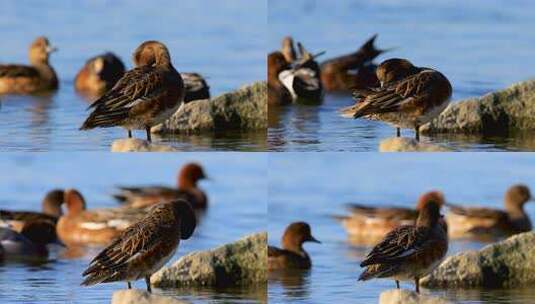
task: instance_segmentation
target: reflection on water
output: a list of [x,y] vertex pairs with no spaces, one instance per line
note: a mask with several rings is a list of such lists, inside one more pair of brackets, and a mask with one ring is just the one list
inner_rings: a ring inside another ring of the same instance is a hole
[[[211,180],[201,183],[209,198],[210,206],[200,221],[191,239],[181,241],[177,251],[170,264],[182,256],[194,251],[211,249],[236,240],[252,233],[266,230],[265,220],[267,207],[266,188],[266,175],[267,155],[260,153],[220,153],[119,155],[84,153],[71,154],[41,153],[3,153],[0,157],[0,172],[9,173],[0,175],[0,209],[39,210],[42,196],[49,189],[75,187],[86,197],[88,209],[116,207],[117,203],[111,197],[117,185],[135,185],[146,184],[174,185],[178,168],[187,162],[194,161],[201,163]],[[124,282],[104,284],[90,287],[81,287],[82,278],[81,273],[86,269],[90,261],[102,248],[94,247],[71,246],[67,247],[51,246],[50,258],[43,264],[0,263],[0,303],[109,303],[113,292],[126,287]],[[156,294],[162,293],[196,303],[266,303],[266,285],[238,288],[217,289],[211,288],[155,289]],[[141,280],[134,283],[135,288],[145,289],[145,283]]]
[[[268,229],[269,243],[276,245],[289,222],[305,221],[310,224],[315,237],[323,242],[319,246],[303,246],[312,259],[313,267],[304,274],[270,275],[268,293],[269,303],[377,303],[380,292],[396,287],[392,280],[376,280],[356,282],[362,269],[359,265],[371,248],[351,240],[342,226],[332,216],[347,213],[345,203],[353,201],[380,206],[391,206],[412,207],[421,193],[435,188],[443,191],[447,201],[454,203],[462,202],[494,208],[503,208],[503,195],[508,187],[516,183],[525,183],[535,190],[535,156],[527,154],[491,153],[476,154],[470,153],[453,153],[446,155],[421,154],[417,157],[405,154],[351,153],[277,153],[270,155],[269,196],[269,222]],[[424,294],[441,295],[456,303],[468,304],[505,303],[527,304],[535,302],[535,294],[528,289],[498,290],[457,290],[423,289]],[[479,240],[461,239],[450,241],[448,255],[470,250],[479,250],[493,240]],[[535,219],[535,204],[528,203],[525,210],[531,218]],[[413,290],[414,284],[404,282],[401,287]]]
[[[36,151],[109,150],[113,140],[125,137],[126,132],[119,128],[93,130],[82,132],[78,130],[87,115],[88,98],[79,95],[74,89],[74,77],[88,58],[107,51],[115,52],[129,69],[132,65],[131,53],[144,40],[161,40],[169,48],[174,66],[180,71],[195,71],[206,77],[213,97],[265,78],[265,33],[266,7],[264,1],[236,0],[229,3],[215,0],[160,0],[148,2],[139,0],[95,1],[74,4],[67,0],[54,1],[54,4],[21,2],[16,0],[5,0],[0,2],[0,32],[3,41],[0,53],[0,63],[27,63],[27,47],[37,35],[46,35],[59,50],[51,56],[51,63],[60,78],[59,91],[47,101],[29,96],[1,96],[2,102],[0,110],[0,151]],[[239,137],[230,131],[230,134],[204,134],[192,137],[163,138],[166,143],[188,150],[265,150],[265,135],[262,141],[256,135],[246,133]],[[54,16],[50,18],[37,18],[41,16]],[[198,141],[208,141],[197,146]]]
[[[310,49],[327,51],[323,59],[328,59],[355,51],[367,38],[378,32],[377,47],[396,49],[379,56],[378,62],[391,57],[407,58],[417,65],[435,68],[444,73],[450,80],[454,88],[452,100],[456,101],[502,89],[514,83],[532,78],[534,74],[530,66],[535,66],[535,57],[531,55],[535,49],[535,32],[520,36],[516,33],[535,26],[535,20],[526,12],[535,10],[535,2],[524,2],[520,5],[511,5],[505,0],[483,1],[459,1],[437,0],[430,4],[426,1],[416,0],[409,1],[387,0],[361,1],[319,1],[298,0],[289,2],[282,0],[269,0],[268,14],[269,26],[269,51],[279,48],[283,36],[291,35]],[[323,104],[316,106],[293,105],[271,113],[268,135],[269,150],[278,151],[377,151],[380,140],[394,136],[395,130],[386,124],[359,119],[355,120],[339,117],[337,110],[353,103],[350,95],[327,93]],[[458,149],[475,151],[510,150],[535,150],[531,137],[512,134],[508,137],[487,137],[471,138],[434,136],[421,138],[426,142],[444,144]],[[402,136],[413,137],[413,130],[404,130]]]

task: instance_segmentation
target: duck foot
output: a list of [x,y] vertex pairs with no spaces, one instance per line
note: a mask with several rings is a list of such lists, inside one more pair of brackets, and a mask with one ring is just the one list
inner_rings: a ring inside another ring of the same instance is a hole
[[395,280],[397,289],[400,289],[400,282],[397,280]]
[[416,293],[420,294],[418,293],[420,293],[419,284],[419,278],[415,278]]
[[150,293],[152,293],[151,285],[150,280],[150,276],[146,276],[145,279],[145,280],[147,287],[147,291]]
[[400,137],[401,135],[400,128],[396,128],[396,137]]
[[132,134],[131,130],[128,130],[128,138],[132,138]]
[[129,281],[127,282],[128,288],[129,289],[131,289],[131,282]]
[[415,129],[415,135],[416,133],[415,138],[418,143],[420,140],[419,130],[419,126],[416,126]]

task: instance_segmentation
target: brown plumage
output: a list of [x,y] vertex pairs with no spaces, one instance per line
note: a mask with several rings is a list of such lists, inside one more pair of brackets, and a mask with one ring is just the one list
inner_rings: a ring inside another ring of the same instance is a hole
[[285,269],[306,269],[310,268],[312,264],[309,256],[302,246],[304,242],[310,242],[321,243],[312,236],[309,224],[302,222],[296,222],[291,224],[286,228],[281,241],[282,249],[272,246],[268,246],[268,270]]
[[294,46],[294,42],[292,37],[288,36],[284,37],[282,41],[281,52],[283,55],[287,63],[291,64],[297,60],[297,55]]
[[183,101],[185,93],[182,78],[172,65],[170,55],[165,45],[156,41],[146,41],[139,46],[134,53],[133,58],[136,68],[126,72],[113,88],[92,104],[89,108],[94,110],[83,124],[81,130],[91,129],[97,127],[109,127],[120,126],[126,128],[130,138],[132,129],[141,129],[146,131],[148,141],[151,141],[150,128],[166,120],[175,113]]
[[13,64],[7,65],[0,65],[0,94],[29,94],[58,89],[58,80],[55,71],[49,63],[49,59],[50,53],[54,52],[56,49],[50,45],[49,40],[45,37],[38,37],[31,45],[29,51],[29,56],[30,66]]
[[388,50],[376,49],[374,43],[377,37],[377,33],[364,43],[356,52],[340,56],[324,61],[321,65],[321,80],[326,91],[346,92],[356,89],[361,89],[378,86],[379,82],[375,73],[377,66],[372,62],[376,57]]
[[81,284],[87,286],[102,283],[121,281],[127,281],[130,289],[130,281],[146,278],[147,290],[151,292],[150,276],[164,265],[174,254],[181,240],[190,238],[195,228],[196,224],[194,213],[188,202],[180,200],[167,203],[161,203],[151,208],[149,214],[126,230],[92,260],[88,268],[83,273],[85,279]]
[[377,207],[369,205],[357,204],[347,204],[350,215],[344,216],[337,216],[335,217],[343,226],[346,230],[351,241],[355,243],[366,245],[374,244],[383,238],[391,231],[396,228],[403,225],[414,225],[418,217],[419,211],[426,203],[429,200],[434,200],[442,207],[445,203],[444,195],[438,191],[430,191],[421,195],[418,199],[415,208],[397,207]]
[[202,166],[196,163],[189,163],[182,167],[178,174],[177,181],[177,188],[162,186],[121,187],[119,187],[120,193],[113,195],[118,201],[134,208],[140,208],[159,203],[163,201],[169,201],[181,198],[186,200],[192,204],[192,208],[197,209],[205,209],[208,205],[208,199],[203,190],[199,188],[197,184],[199,181],[207,178]]
[[3,251],[5,258],[9,259],[40,260],[48,256],[48,250],[46,245],[57,241],[55,231],[55,225],[49,221],[35,220],[31,220],[25,222],[21,230],[17,231],[8,228],[0,227],[0,251]]
[[42,202],[42,212],[28,211],[22,211],[0,210],[0,222],[3,222],[10,226],[13,230],[20,232],[22,229],[25,223],[32,221],[50,222],[55,228],[55,226],[59,218],[62,214],[62,210],[61,207],[64,201],[63,190],[61,189],[55,189],[48,192]]
[[192,101],[204,99],[210,99],[209,87],[205,79],[200,74],[196,73],[187,73],[183,72],[181,75],[183,79],[185,91],[184,103],[188,103]]
[[355,105],[341,110],[343,116],[357,118],[363,117],[368,119],[385,121],[397,128],[397,135],[400,136],[400,128],[413,128],[416,133],[416,139],[419,140],[419,127],[430,121],[441,113],[448,104],[452,93],[452,88],[450,83],[444,75],[437,71],[429,68],[415,67],[408,61],[404,59],[388,59],[377,68],[377,76],[382,86],[378,88],[355,90],[354,95],[357,101]]
[[283,54],[278,51],[268,54],[268,105],[272,106],[281,105],[286,105],[292,103],[292,96],[288,90],[279,79],[279,74],[283,71],[289,69],[289,65],[286,61]]
[[82,94],[91,97],[99,97],[104,93],[112,88],[123,75],[125,71],[125,67],[122,61],[115,54],[108,52],[89,59],[79,71],[75,78],[75,89]]
[[426,275],[436,267],[446,254],[448,249],[448,243],[447,232],[441,223],[440,206],[436,201],[430,199],[426,201],[419,214],[416,225],[410,225],[398,227],[386,235],[384,239],[372,249],[360,266],[366,268],[363,273],[359,276],[359,280],[368,280],[374,278],[393,278],[396,282],[398,289],[400,280],[414,280],[416,287],[416,291],[419,292],[419,279]]
[[529,188],[524,185],[514,185],[508,189],[504,196],[504,202],[505,210],[479,207],[470,207],[448,204],[449,211],[445,218],[450,228],[450,237],[457,238],[467,237],[472,238],[483,238],[487,236],[496,237],[508,236],[519,233],[529,231],[533,228],[529,217],[524,210],[524,204],[532,200],[531,194]]

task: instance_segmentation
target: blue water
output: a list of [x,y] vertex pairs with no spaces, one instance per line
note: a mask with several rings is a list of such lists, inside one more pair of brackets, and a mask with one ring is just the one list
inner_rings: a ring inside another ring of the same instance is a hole
[[[266,21],[266,1],[235,0],[231,1],[203,0],[107,1],[103,0],[91,1],[32,1],[2,0],[0,4],[0,34],[2,38],[0,53],[0,63],[27,63],[28,46],[38,35],[46,35],[59,51],[51,55],[51,63],[56,70],[60,80],[60,89],[55,95],[47,97],[9,96],[3,97],[0,112],[0,151],[69,151],[108,150],[113,139],[124,138],[126,133],[121,128],[105,129],[82,132],[77,130],[88,114],[85,110],[89,103],[74,92],[74,77],[87,59],[106,51],[112,51],[120,57],[128,68],[132,68],[131,53],[144,40],[159,40],[165,43],[170,51],[173,63],[179,72],[199,72],[207,78],[213,97],[236,89],[246,84],[265,79]],[[155,140],[167,143],[185,150],[262,150],[265,145],[265,133],[251,132],[247,133],[227,132],[221,135],[171,136],[163,137],[155,136]],[[143,131],[137,135],[144,139]]]
[[[530,154],[480,153],[459,154],[451,153],[439,156],[428,154],[326,153],[272,153],[269,157],[269,218],[268,231],[270,244],[279,246],[281,235],[288,224],[295,221],[306,221],[311,225],[312,233],[322,244],[306,243],[304,247],[312,257],[313,267],[309,272],[270,276],[268,292],[269,303],[376,303],[381,292],[396,287],[392,280],[373,280],[365,282],[356,282],[362,269],[358,266],[370,248],[358,247],[349,243],[345,229],[330,216],[345,214],[344,203],[353,202],[377,205],[395,205],[411,207],[419,195],[432,189],[442,190],[448,202],[503,208],[502,198],[506,189],[514,183],[526,183],[534,192],[535,188],[535,156]],[[523,289],[497,290],[433,290],[423,289],[423,293],[444,296],[456,303],[507,303],[526,304],[535,302],[535,294],[531,287]],[[451,241],[448,255],[468,249],[478,249],[486,244],[477,242]],[[535,220],[535,204],[530,203],[525,206],[530,218]],[[414,289],[414,284],[402,283],[403,288]]]
[[[496,0],[453,1],[445,0],[428,1],[418,0],[405,1],[395,0],[354,1],[300,0],[292,1],[269,0],[268,14],[269,26],[269,51],[279,49],[282,37],[292,35],[295,41],[300,41],[313,53],[325,50],[326,54],[318,59],[319,61],[356,51],[364,41],[375,33],[379,34],[376,44],[379,48],[396,48],[378,57],[377,62],[393,57],[407,58],[418,66],[425,66],[437,69],[447,76],[453,85],[453,101],[481,95],[504,88],[514,83],[535,77],[535,55],[535,32],[530,30],[535,27],[535,20],[532,13],[535,9],[535,2]],[[395,136],[395,130],[379,122],[345,119],[338,116],[336,110],[353,103],[349,95],[327,94],[321,106],[307,106],[301,105],[286,107],[271,117],[268,132],[268,143],[273,151],[377,151],[379,142],[385,138]],[[443,144],[461,150],[489,151],[493,150],[534,150],[535,147],[528,137],[493,138],[469,137],[424,137],[423,141]],[[414,137],[413,131],[405,130],[403,136]]]
[[[98,153],[58,154],[20,154],[2,153],[0,159],[0,191],[0,209],[39,210],[42,197],[49,189],[56,188],[76,187],[85,197],[89,208],[118,206],[110,196],[116,185],[162,184],[171,186],[175,184],[177,170],[186,162],[196,161],[202,164],[211,180],[202,182],[201,187],[207,192],[210,206],[191,239],[182,241],[171,264],[181,256],[193,251],[211,249],[255,232],[266,231],[267,191],[266,169],[267,154],[211,153],[193,153],[177,155],[114,155]],[[125,283],[102,284],[92,287],[81,287],[82,273],[98,249],[89,250],[80,258],[69,259],[65,256],[73,251],[55,248],[50,257],[51,261],[43,265],[31,266],[20,264],[0,264],[0,303],[109,303],[113,292],[126,287]],[[165,290],[156,289],[154,293],[162,293],[195,303],[250,303],[260,301],[265,297],[265,290],[234,289],[222,290],[202,289]],[[134,284],[136,288],[145,289],[145,282],[139,281]]]

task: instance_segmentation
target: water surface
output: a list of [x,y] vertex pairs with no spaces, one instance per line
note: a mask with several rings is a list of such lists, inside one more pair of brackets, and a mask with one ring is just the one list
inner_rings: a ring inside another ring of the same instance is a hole
[[[108,150],[112,141],[126,136],[126,132],[120,128],[77,131],[89,113],[85,111],[89,102],[74,92],[74,77],[88,58],[107,51],[112,51],[120,57],[128,68],[132,68],[131,53],[144,40],[161,40],[169,48],[174,66],[180,71],[188,72],[195,71],[206,77],[213,97],[234,90],[246,84],[265,79],[266,5],[264,1],[253,1],[241,0],[233,1],[201,0],[111,1],[72,1],[64,0],[49,2],[7,0],[0,3],[0,32],[3,41],[0,53],[0,63],[27,63],[28,46],[38,35],[46,35],[59,51],[51,55],[51,62],[60,79],[60,89],[53,95],[44,97],[14,96],[2,97],[2,106],[0,110],[0,151],[39,151]],[[155,136],[155,140],[164,142],[185,150],[265,150],[265,132],[226,132],[218,135],[207,134],[195,136]],[[135,136],[145,138],[144,132],[138,131]]]
[[[524,183],[535,190],[535,156],[525,154],[490,153],[450,154],[439,156],[428,154],[409,155],[405,154],[343,153],[279,153],[270,155],[268,223],[269,243],[279,246],[280,238],[287,225],[295,221],[306,221],[311,225],[312,233],[323,244],[305,243],[305,248],[312,258],[313,266],[311,270],[286,273],[271,273],[269,279],[268,295],[270,303],[377,303],[381,292],[396,287],[392,280],[373,280],[365,282],[356,282],[362,269],[358,266],[371,248],[348,243],[345,229],[331,217],[345,214],[344,204],[352,202],[376,205],[393,205],[413,207],[418,196],[424,192],[434,189],[443,191],[448,202],[503,208],[502,198],[506,189],[514,183]],[[439,289],[431,290],[423,288],[423,293],[443,296],[456,303],[473,304],[507,303],[526,304],[535,302],[535,294],[532,288],[501,290],[445,290]],[[470,249],[478,249],[487,244],[473,241],[451,241],[448,255]],[[526,209],[531,218],[535,218],[535,204],[527,203]],[[402,288],[414,289],[414,284],[402,282]]]
[[[162,184],[171,186],[175,184],[177,170],[188,161],[197,161],[202,164],[211,180],[200,183],[209,198],[209,209],[198,225],[192,238],[182,241],[170,264],[183,255],[193,251],[211,249],[253,233],[266,230],[267,195],[266,172],[267,158],[266,154],[202,153],[183,155],[106,155],[99,153],[67,154],[18,154],[4,153],[0,158],[0,171],[10,173],[0,175],[0,209],[39,210],[42,197],[51,188],[77,187],[85,197],[89,208],[118,206],[110,195],[115,191],[114,186],[121,185]],[[126,283],[101,284],[91,287],[81,287],[82,278],[81,274],[99,248],[83,251],[80,257],[68,258],[69,255],[76,255],[76,251],[53,248],[49,262],[39,265],[13,264],[0,264],[0,303],[109,303],[114,291],[126,288]],[[154,293],[171,295],[195,303],[254,303],[265,300],[266,290],[261,288],[251,289],[217,289],[207,288],[197,289],[163,290],[156,288]],[[136,288],[145,289],[145,284],[143,280],[133,283]]]
[[[392,47],[396,49],[378,57],[377,62],[393,57],[407,58],[417,65],[438,69],[448,77],[454,89],[452,100],[456,101],[470,97],[482,95],[534,77],[535,73],[531,67],[535,66],[535,32],[526,30],[535,27],[535,20],[531,14],[535,9],[535,1],[517,1],[513,6],[509,1],[501,0],[450,1],[444,0],[430,1],[416,0],[407,1],[389,0],[355,1],[298,0],[290,2],[281,0],[269,0],[268,14],[269,30],[269,50],[279,49],[281,37],[292,35],[296,41],[301,41],[313,53],[326,50],[326,54],[319,61],[356,51],[372,34],[378,33],[377,46],[384,49]],[[395,130],[389,126],[380,122],[347,119],[339,117],[337,110],[353,103],[349,95],[327,94],[321,106],[310,106],[300,105],[285,107],[279,111],[272,111],[269,120],[268,141],[270,149],[276,151],[376,151],[379,143],[382,139],[395,136]],[[423,137],[422,141],[445,144],[460,150],[482,151],[501,150],[534,150],[535,146],[528,136],[517,135],[510,138],[466,137]],[[413,130],[404,130],[402,136],[414,137]]]

